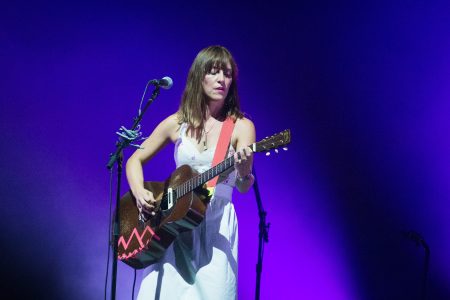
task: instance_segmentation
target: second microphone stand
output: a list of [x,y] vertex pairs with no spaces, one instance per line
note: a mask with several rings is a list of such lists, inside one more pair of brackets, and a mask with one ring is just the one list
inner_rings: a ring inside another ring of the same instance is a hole
[[253,186],[257,203],[258,208],[259,220],[259,237],[258,256],[258,260],[256,268],[256,281],[255,300],[260,300],[260,286],[262,269],[264,249],[264,243],[268,243],[268,231],[271,223],[266,223],[266,214],[267,214],[262,205],[255,168],[253,168],[253,172],[255,179]]

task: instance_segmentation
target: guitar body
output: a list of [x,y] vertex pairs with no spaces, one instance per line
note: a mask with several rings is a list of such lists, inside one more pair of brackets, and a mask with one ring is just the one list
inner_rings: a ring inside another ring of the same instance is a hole
[[163,256],[165,251],[179,234],[184,231],[191,230],[200,224],[204,218],[209,198],[197,193],[194,191],[188,193],[179,198],[174,198],[172,207],[168,208],[167,197],[169,189],[185,182],[198,174],[189,165],[183,165],[175,170],[167,180],[163,182],[145,182],[144,187],[152,192],[159,208],[155,216],[152,217],[146,216],[143,221],[139,216],[139,212],[136,204],[136,200],[131,192],[126,193],[120,200],[120,208],[119,219],[120,227],[118,245],[118,259],[136,269],[140,269],[148,266],[156,262]]

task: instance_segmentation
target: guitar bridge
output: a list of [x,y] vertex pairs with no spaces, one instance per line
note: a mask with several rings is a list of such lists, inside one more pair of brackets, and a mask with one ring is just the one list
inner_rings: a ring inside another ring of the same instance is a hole
[[145,224],[149,219],[149,215],[143,212],[140,212],[138,216],[138,228],[141,230],[143,230],[145,226]]

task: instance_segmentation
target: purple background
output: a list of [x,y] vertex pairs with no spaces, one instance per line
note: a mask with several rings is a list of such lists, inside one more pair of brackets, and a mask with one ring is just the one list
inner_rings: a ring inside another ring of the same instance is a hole
[[[163,92],[144,117],[143,130],[148,135],[158,122],[177,109],[189,67],[198,51],[211,44],[222,44],[232,51],[240,68],[240,91],[243,108],[256,125],[258,140],[289,127],[293,133],[290,151],[268,157],[261,154],[254,159],[270,230],[269,242],[266,246],[260,299],[419,299],[424,255],[423,249],[401,234],[406,230],[418,231],[431,247],[431,260],[428,290],[430,299],[450,299],[450,159],[449,124],[450,34],[449,4],[430,1],[378,2],[373,4],[347,1],[332,4],[321,1],[280,1],[273,3],[216,2],[199,1],[117,2],[103,1],[70,3],[46,1],[3,3],[0,15],[0,46],[1,83],[0,126],[2,137],[0,156],[2,209],[0,218],[2,254],[2,291],[15,294],[17,298],[96,299],[103,297],[107,250],[109,174],[105,167],[116,140],[115,131],[122,125],[131,126],[146,80],[170,75],[174,81],[173,89]],[[235,192],[235,203],[240,224],[239,273],[239,298],[253,299],[257,253],[258,216],[253,193],[242,195]],[[146,180],[163,180],[174,168],[172,147],[168,147],[145,167]],[[133,276],[132,269],[120,262],[118,276],[118,299],[130,299]]]

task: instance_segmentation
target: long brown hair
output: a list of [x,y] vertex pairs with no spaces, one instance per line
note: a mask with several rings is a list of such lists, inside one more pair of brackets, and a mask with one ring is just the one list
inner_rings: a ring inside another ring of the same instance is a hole
[[[203,132],[207,109],[207,98],[203,90],[202,82],[206,74],[214,67],[219,67],[225,70],[228,63],[231,65],[232,73],[232,80],[221,114],[222,118],[231,117],[235,119],[242,118],[243,114],[240,109],[240,104],[237,85],[238,69],[235,61],[232,55],[225,47],[216,45],[217,46],[210,46],[201,50],[196,57],[189,71],[185,88],[177,115],[180,123],[187,123],[189,127],[198,133]],[[200,137],[197,133],[197,138],[200,139]]]

